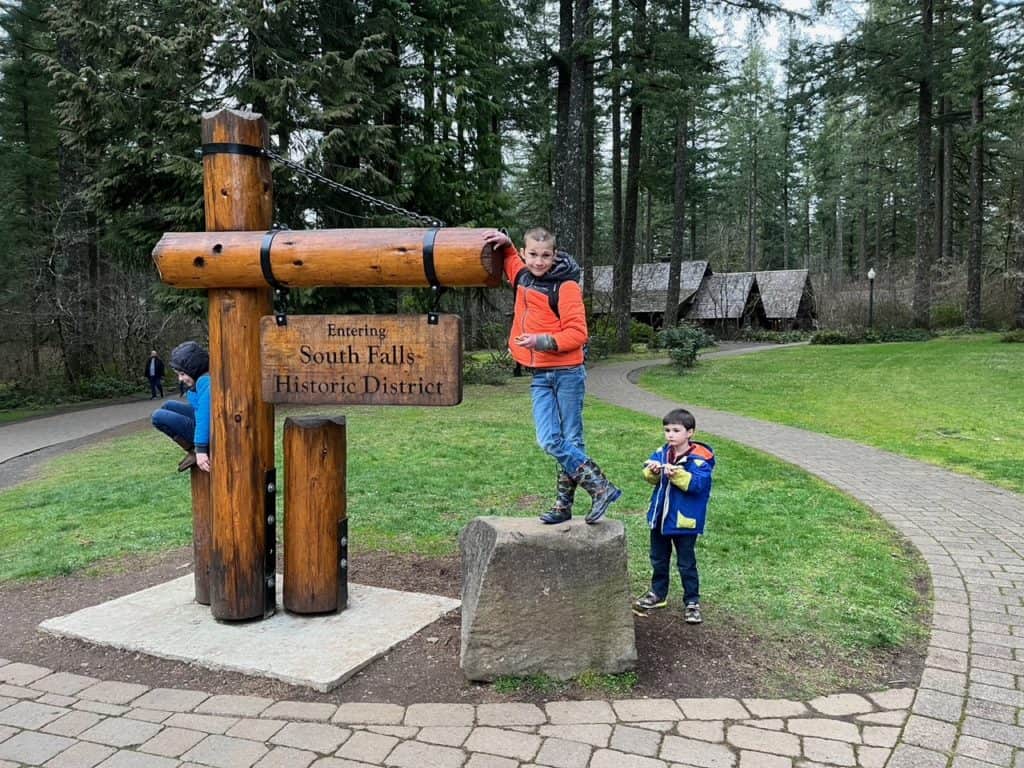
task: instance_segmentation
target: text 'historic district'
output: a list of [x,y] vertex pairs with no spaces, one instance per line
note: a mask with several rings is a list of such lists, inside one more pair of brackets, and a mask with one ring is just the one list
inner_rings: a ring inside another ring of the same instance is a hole
[[273,316],[261,318],[262,393],[265,401],[279,403],[446,406],[460,404],[462,397],[462,321],[458,315],[439,315],[437,324],[430,324],[426,315],[343,315],[339,316],[289,316],[286,325],[278,326]]

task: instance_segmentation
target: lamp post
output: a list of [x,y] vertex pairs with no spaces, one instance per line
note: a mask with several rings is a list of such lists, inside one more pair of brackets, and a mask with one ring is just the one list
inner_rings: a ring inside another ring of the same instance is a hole
[[874,268],[873,267],[868,270],[867,276],[869,281],[869,291],[868,326],[870,330],[873,326],[873,310],[874,282],[876,275]]

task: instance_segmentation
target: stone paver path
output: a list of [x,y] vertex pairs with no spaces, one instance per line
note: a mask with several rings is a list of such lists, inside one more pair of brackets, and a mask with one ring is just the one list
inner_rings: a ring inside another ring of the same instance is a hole
[[[163,689],[85,677],[0,658],[0,768],[19,765],[177,768],[181,766],[335,768],[533,768],[813,768],[818,765],[905,768],[1024,768],[1024,539],[1024,498],[960,475],[849,442],[696,407],[699,429],[761,449],[808,470],[875,509],[917,545],[929,565],[936,594],[929,652],[920,688],[882,691],[867,695],[839,694],[806,701],[755,699],[679,699],[555,702],[539,707],[529,704],[419,704],[406,707],[385,703],[314,704]],[[597,397],[658,417],[677,405],[636,389],[628,379],[636,362],[593,367],[588,390]]]

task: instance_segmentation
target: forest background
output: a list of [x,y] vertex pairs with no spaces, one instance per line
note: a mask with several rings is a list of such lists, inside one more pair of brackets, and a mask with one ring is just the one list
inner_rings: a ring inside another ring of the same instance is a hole
[[[864,323],[869,267],[877,273],[876,321],[894,326],[1024,327],[1024,4],[1015,0],[872,0],[862,3],[665,0],[218,0],[4,0],[0,7],[0,312],[0,380],[22,389],[58,379],[67,391],[103,390],[105,382],[137,382],[150,348],[165,350],[185,334],[202,333],[204,296],[159,285],[149,254],[163,232],[203,230],[199,126],[202,113],[227,106],[261,113],[269,122],[272,150],[312,173],[274,164],[276,220],[292,228],[410,226],[409,222],[326,185],[325,178],[457,226],[508,226],[516,238],[527,225],[547,224],[585,267],[584,293],[593,294],[593,265],[615,265],[609,317],[618,349],[629,349],[632,265],[669,260],[672,271],[663,325],[676,324],[678,269],[684,260],[707,260],[715,272],[807,267],[813,276],[821,324]],[[415,291],[318,289],[293,292],[293,311],[306,313],[413,309],[429,300]],[[449,293],[447,309],[464,315],[468,345],[486,345],[483,320],[494,307],[487,291]]]

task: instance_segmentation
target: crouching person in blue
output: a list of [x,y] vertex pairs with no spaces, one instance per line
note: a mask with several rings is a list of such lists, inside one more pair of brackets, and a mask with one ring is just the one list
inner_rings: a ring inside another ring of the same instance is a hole
[[635,608],[645,611],[666,606],[670,579],[669,574],[672,551],[674,546],[684,594],[684,620],[692,625],[701,623],[699,576],[695,548],[697,537],[703,533],[715,462],[714,453],[709,445],[691,440],[695,429],[695,418],[688,410],[674,409],[663,418],[665,444],[651,455],[642,468],[644,479],[654,485],[647,520],[650,529],[650,556],[652,575],[650,591],[636,600]]
[[209,444],[210,440],[210,394],[209,357],[207,351],[196,342],[188,341],[177,346],[171,353],[170,366],[176,373],[180,384],[185,386],[186,402],[172,400],[164,403],[152,416],[153,426],[165,434],[186,451],[186,455],[178,465],[178,471],[184,471],[195,465],[205,472],[210,472]]

